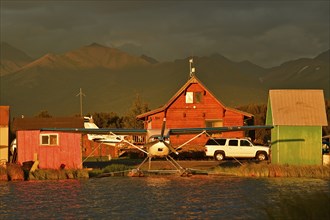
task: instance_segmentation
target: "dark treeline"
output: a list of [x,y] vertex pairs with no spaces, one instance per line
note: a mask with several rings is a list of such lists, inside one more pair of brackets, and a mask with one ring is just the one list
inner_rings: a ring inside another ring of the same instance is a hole
[[136,119],[136,116],[140,114],[144,113],[150,110],[148,104],[143,101],[137,93],[136,98],[132,104],[130,108],[125,114],[124,116],[120,116],[116,113],[113,112],[109,113],[96,113],[88,114],[88,116],[92,116],[95,124],[99,127],[102,128],[133,128],[140,129],[144,128],[143,123],[143,121],[139,120]]
[[[143,121],[139,120],[136,119],[136,116],[145,112],[150,111],[148,104],[144,102],[141,98],[139,94],[137,94],[135,99],[132,103],[131,107],[128,110],[123,116],[121,116],[114,112],[99,112],[89,113],[85,115],[93,118],[94,122],[98,127],[103,128],[143,128]],[[47,118],[54,117],[46,110],[42,110],[42,111],[38,113],[35,117],[43,118]],[[80,117],[80,115],[75,115],[75,117]]]
[[[237,109],[254,115],[254,125],[265,125],[266,120],[267,106],[266,104],[248,104],[250,105],[246,105],[238,107]],[[255,130],[255,138],[254,142],[257,144],[266,144],[269,139],[270,141],[270,130],[262,129],[259,129]]]

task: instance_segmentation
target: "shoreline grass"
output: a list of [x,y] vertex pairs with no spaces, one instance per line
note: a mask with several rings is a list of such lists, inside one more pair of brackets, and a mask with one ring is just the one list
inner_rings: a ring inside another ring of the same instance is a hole
[[[330,166],[294,165],[277,165],[266,163],[244,163],[241,165],[234,164],[228,165],[220,164],[207,170],[205,170],[207,174],[216,175],[246,177],[266,177],[270,178],[283,177],[294,177],[311,178],[330,179]],[[129,164],[118,164],[114,163],[103,168],[93,169],[75,169],[77,170],[69,169],[58,170],[50,169],[39,169],[32,172],[25,170],[17,164],[9,164],[5,167],[0,167],[0,181],[47,180],[79,179],[85,179],[97,177],[120,176],[126,176],[131,170],[136,168],[136,165]]]
[[102,169],[94,169],[89,171],[89,176],[90,178],[97,177],[117,176],[127,176],[127,175],[131,170],[135,168],[135,166],[122,164],[112,164],[107,166]]
[[326,166],[300,165],[281,165],[265,164],[267,163],[261,164],[247,163],[240,166],[230,167],[222,167],[220,166],[213,168],[212,172],[215,174],[220,174],[233,175],[241,177],[298,177],[313,178],[330,179],[330,166]]

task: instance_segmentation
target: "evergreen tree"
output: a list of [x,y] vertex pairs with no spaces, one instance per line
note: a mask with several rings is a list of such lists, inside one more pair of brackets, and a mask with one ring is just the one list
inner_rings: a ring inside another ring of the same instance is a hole
[[132,105],[130,109],[126,114],[123,119],[123,127],[126,128],[135,128],[140,129],[144,128],[143,121],[139,120],[136,118],[137,116],[150,110],[147,103],[144,102],[141,98],[139,94],[136,94],[136,97],[132,104]]
[[119,116],[115,113],[114,112],[106,113],[102,112],[100,113],[96,113],[90,114],[93,118],[94,123],[100,128],[122,128],[122,124],[123,118]]
[[43,110],[36,115],[34,116],[37,118],[52,118],[52,117],[47,110]]

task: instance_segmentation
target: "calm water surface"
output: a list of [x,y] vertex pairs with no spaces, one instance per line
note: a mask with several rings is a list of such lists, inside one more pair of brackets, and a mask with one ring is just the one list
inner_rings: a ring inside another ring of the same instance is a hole
[[207,176],[194,176],[189,178],[164,176],[166,177],[146,177],[140,178],[116,177],[82,180],[13,182],[0,182],[0,219],[131,219],[272,219],[330,219],[330,180],[283,178],[246,178]]

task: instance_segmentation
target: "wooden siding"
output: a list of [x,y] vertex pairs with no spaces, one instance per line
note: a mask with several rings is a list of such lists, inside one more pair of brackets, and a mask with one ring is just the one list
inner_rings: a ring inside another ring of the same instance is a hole
[[[243,125],[244,115],[226,108],[210,93],[198,83],[192,83],[182,93],[178,95],[174,102],[170,104],[166,110],[166,128],[183,128],[206,127],[206,121],[217,120],[221,120],[224,126],[238,126]],[[145,128],[152,129],[161,129],[165,112],[163,111],[149,115],[146,119]],[[200,103],[186,103],[186,98],[185,96],[186,92],[201,92],[202,96],[202,99]],[[171,143],[176,146],[181,144],[196,136],[194,135],[176,135],[171,137]],[[192,142],[189,144],[203,146],[209,137],[207,135],[203,135]],[[229,137],[243,137],[245,132],[227,132],[222,134],[222,136]]]
[[[39,161],[39,169],[59,169],[61,165],[65,165],[65,168],[72,169],[82,169],[81,139],[81,135],[77,133],[57,132],[41,132],[38,130],[23,131],[17,131],[17,134],[18,158],[18,163],[22,164],[24,162],[33,161],[36,153]],[[40,134],[58,134],[58,145],[54,146],[50,145],[40,145]]]

